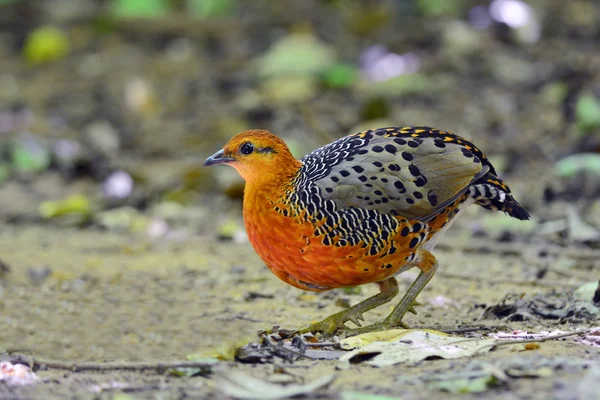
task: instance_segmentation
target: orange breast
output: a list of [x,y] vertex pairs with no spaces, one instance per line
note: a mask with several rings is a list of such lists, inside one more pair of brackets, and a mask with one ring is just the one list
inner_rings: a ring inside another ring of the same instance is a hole
[[[285,216],[280,210],[286,206],[265,201],[257,203],[253,202],[248,206],[245,202],[244,213],[245,225],[250,241],[258,254],[275,275],[289,284],[305,290],[322,291],[333,288],[352,286],[381,281],[395,274],[407,261],[416,248],[410,248],[408,244],[418,233],[402,236],[398,233],[390,237],[380,252],[374,255],[367,254],[369,249],[360,244],[340,246],[335,245],[338,238],[332,238],[333,245],[322,244],[323,235],[315,234],[316,227],[325,221],[311,221],[305,210],[297,217]],[[396,248],[393,253],[388,252],[392,247]],[[276,211],[274,207],[279,207],[280,211]]]

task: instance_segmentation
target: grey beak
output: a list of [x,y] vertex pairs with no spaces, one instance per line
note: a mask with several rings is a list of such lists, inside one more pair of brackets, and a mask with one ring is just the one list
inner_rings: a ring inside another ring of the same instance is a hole
[[203,166],[208,166],[216,164],[224,164],[229,163],[236,160],[232,157],[225,157],[224,154],[224,150],[222,150],[222,149],[217,152],[208,158],[207,158],[203,164]]

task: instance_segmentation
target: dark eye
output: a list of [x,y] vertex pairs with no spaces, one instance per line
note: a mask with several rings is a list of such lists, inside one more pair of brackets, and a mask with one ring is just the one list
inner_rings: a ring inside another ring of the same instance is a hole
[[250,154],[254,151],[254,147],[252,144],[252,143],[247,142],[240,146],[240,153],[245,155],[249,155]]

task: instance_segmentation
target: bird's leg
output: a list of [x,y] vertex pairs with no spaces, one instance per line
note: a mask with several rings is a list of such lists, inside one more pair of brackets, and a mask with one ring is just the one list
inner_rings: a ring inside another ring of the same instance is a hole
[[400,327],[407,328],[408,326],[402,322],[403,316],[408,312],[414,312],[413,306],[417,297],[422,290],[432,278],[438,267],[438,263],[434,256],[429,251],[422,249],[419,254],[419,258],[415,264],[420,269],[420,273],[401,300],[391,313],[383,321],[368,326],[350,330],[346,330],[344,333],[345,336],[352,336],[369,332],[386,330]]
[[360,321],[364,321],[363,314],[368,311],[392,300],[398,294],[399,290],[397,280],[393,277],[377,283],[381,292],[347,309],[329,316],[321,321],[299,329],[297,332],[301,334],[310,332],[313,333],[320,332],[327,336],[331,336],[339,329],[348,329],[345,325],[346,321],[351,321],[358,326],[361,326]]

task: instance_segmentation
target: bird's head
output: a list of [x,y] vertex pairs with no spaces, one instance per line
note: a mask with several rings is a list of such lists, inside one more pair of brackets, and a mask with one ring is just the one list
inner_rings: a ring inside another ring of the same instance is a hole
[[280,138],[265,130],[249,130],[240,133],[234,137],[220,150],[205,160],[204,167],[216,164],[226,164],[235,168],[248,183],[260,183],[272,180],[277,176],[293,173],[301,166],[300,162],[293,157],[288,147]]

